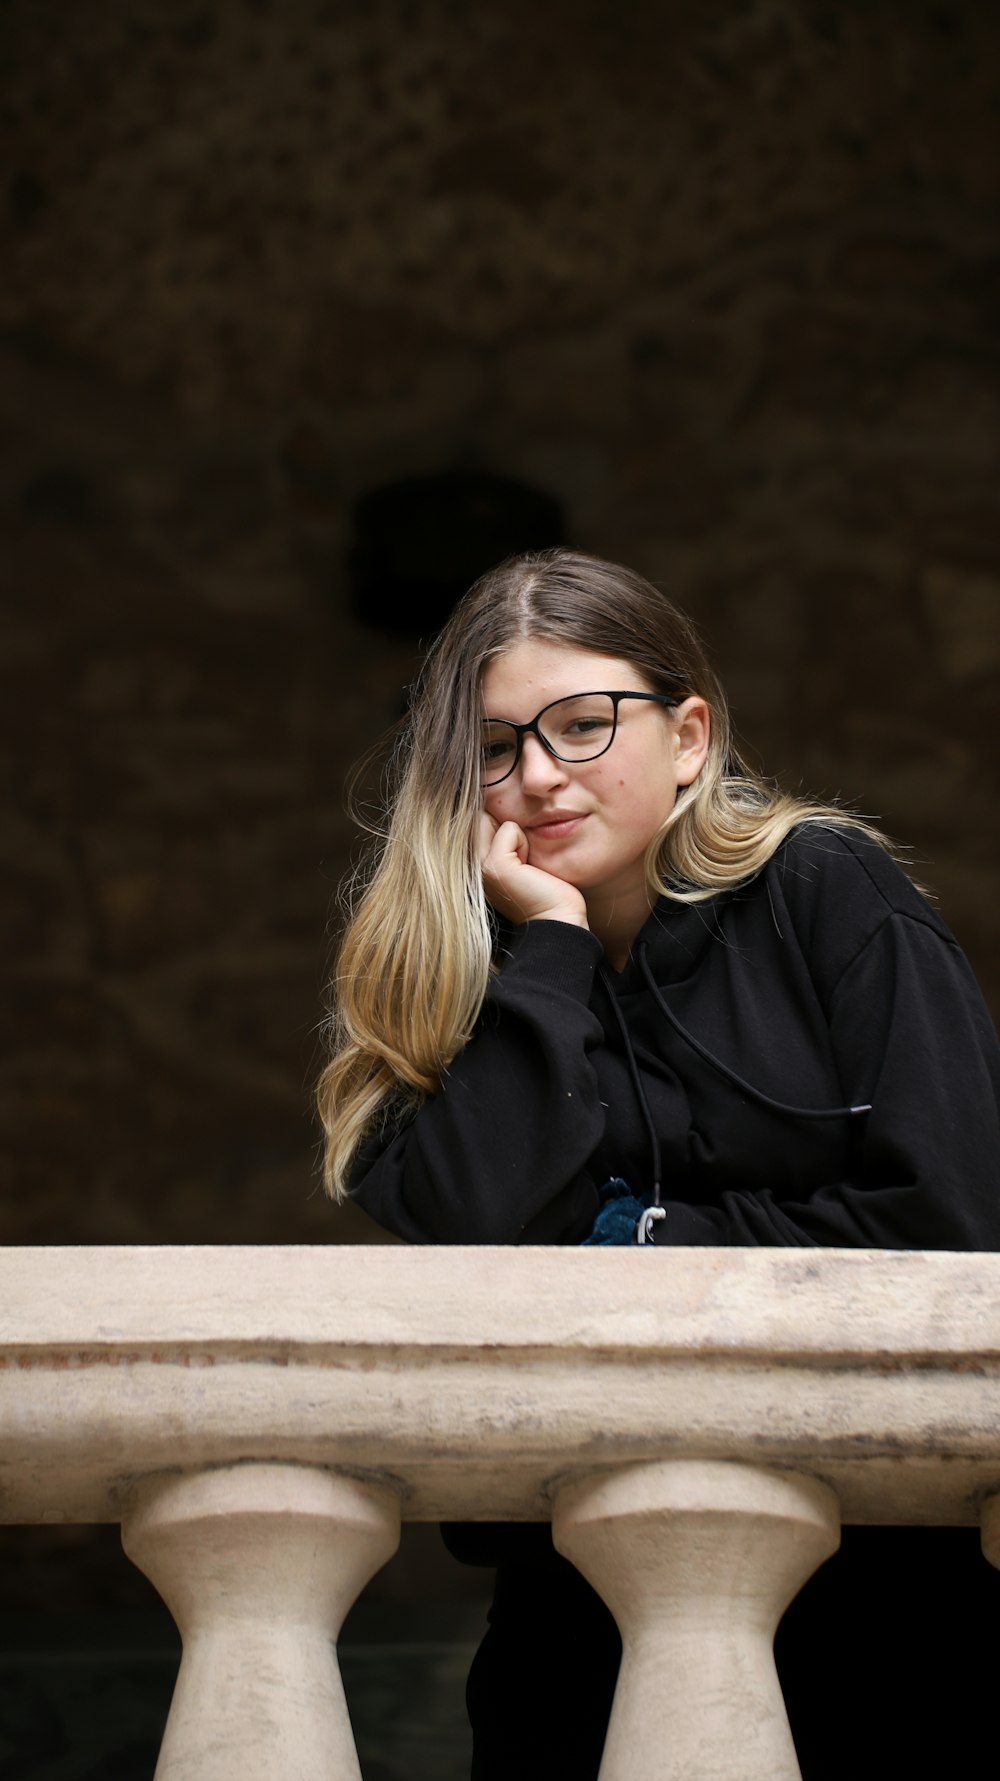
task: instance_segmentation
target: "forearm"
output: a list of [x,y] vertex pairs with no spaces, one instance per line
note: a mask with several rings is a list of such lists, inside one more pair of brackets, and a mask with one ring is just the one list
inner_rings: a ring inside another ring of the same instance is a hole
[[539,921],[516,931],[508,957],[490,991],[474,1037],[448,1068],[441,1090],[389,1142],[374,1142],[362,1148],[351,1182],[351,1195],[381,1224],[410,1241],[472,1243],[573,1242],[587,1230],[597,1199],[585,1165],[602,1136],[604,1115],[589,1054],[604,1038],[588,1001],[601,948],[590,933],[567,924]]
[[656,1230],[657,1243],[679,1245],[777,1245],[1000,1250],[1000,1066],[995,1035],[968,966],[957,947],[919,920],[895,919],[884,925],[843,976],[830,1005],[830,1034],[846,1103],[870,1103],[870,1112],[857,1115],[856,1168],[850,1175],[794,1186],[727,1191],[708,1206],[667,1201],[667,1218]]

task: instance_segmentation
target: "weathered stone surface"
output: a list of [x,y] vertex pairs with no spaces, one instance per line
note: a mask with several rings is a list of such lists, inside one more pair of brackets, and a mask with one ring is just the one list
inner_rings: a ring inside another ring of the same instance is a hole
[[636,1250],[360,1247],[25,1249],[0,1253],[0,1520],[116,1520],[141,1479],[253,1462],[329,1467],[397,1489],[406,1519],[545,1519],[566,1481],[658,1459],[716,1460],[807,1472],[837,1492],[845,1521],[977,1523],[981,1501],[1000,1485],[996,1432],[1000,1403],[1000,1259],[947,1253],[712,1249],[658,1253],[652,1272]]
[[[730,1249],[664,1253],[652,1270],[636,1250],[227,1248],[23,1249],[0,1253],[0,1519],[120,1519],[126,1548],[161,1590],[183,1633],[184,1654],[157,1773],[216,1777],[359,1775],[332,1646],[345,1612],[366,1575],[392,1552],[403,1516],[553,1518],[554,1538],[604,1593],[623,1631],[624,1657],[604,1761],[613,1777],[794,1777],[797,1773],[769,1644],[782,1607],[837,1540],[838,1521],[981,1523],[986,1557],[997,1560],[1000,1257],[945,1254]],[[656,1693],[665,1666],[681,1687]]]

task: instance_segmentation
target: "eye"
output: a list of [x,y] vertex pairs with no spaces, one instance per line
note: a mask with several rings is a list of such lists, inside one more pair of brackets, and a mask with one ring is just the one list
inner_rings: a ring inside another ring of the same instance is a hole
[[484,724],[481,731],[481,757],[484,769],[488,770],[509,768],[513,763],[517,750],[517,735],[509,723],[499,720],[491,720]]
[[597,715],[588,715],[575,717],[562,727],[562,734],[566,736],[587,736],[609,729],[611,721],[609,717]]
[[587,693],[556,702],[543,716],[544,734],[552,739],[556,752],[571,758],[575,755],[584,759],[601,752],[607,747],[614,732],[615,712],[613,699],[603,693]]

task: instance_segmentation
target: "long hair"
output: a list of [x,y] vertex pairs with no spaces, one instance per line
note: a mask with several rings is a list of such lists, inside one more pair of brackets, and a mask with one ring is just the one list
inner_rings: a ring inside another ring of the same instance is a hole
[[472,586],[429,651],[390,771],[387,823],[380,847],[354,887],[333,974],[329,1061],[319,1078],[318,1104],[326,1135],[324,1182],[332,1198],[343,1198],[351,1160],[364,1138],[389,1118],[402,1117],[438,1091],[447,1066],[470,1037],[485,998],[493,956],[495,924],[486,902],[476,844],[481,797],[480,729],[482,676],[486,663],[525,639],[537,638],[628,661],[655,690],[678,700],[701,694],[710,709],[709,755],[693,783],[684,789],[646,851],[646,873],[651,892],[679,901],[699,901],[754,877],[797,823],[835,821],[867,827],[839,810],[786,795],[748,768],[734,749],[726,698],[690,620],[637,573],[581,552],[556,549],[509,558]]

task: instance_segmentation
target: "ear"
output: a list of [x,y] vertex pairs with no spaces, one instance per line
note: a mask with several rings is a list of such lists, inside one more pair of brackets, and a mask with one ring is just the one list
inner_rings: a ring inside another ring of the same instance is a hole
[[710,712],[706,701],[697,694],[683,701],[672,713],[675,729],[674,733],[675,763],[678,784],[684,786],[692,784],[706,761],[710,740]]

